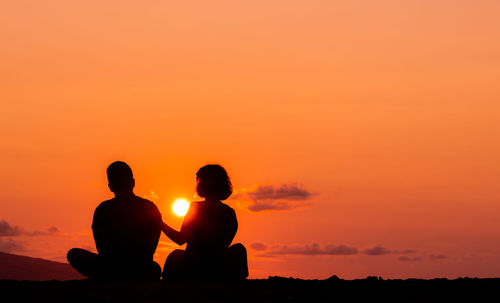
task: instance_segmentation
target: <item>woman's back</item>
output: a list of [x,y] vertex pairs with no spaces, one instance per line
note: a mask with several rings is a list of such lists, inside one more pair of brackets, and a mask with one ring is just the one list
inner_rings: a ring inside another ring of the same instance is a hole
[[198,264],[211,263],[217,260],[222,260],[225,252],[231,243],[236,233],[238,227],[235,212],[232,208],[219,201],[204,201],[202,202],[193,202],[186,216],[181,229],[186,231],[188,235],[186,253],[186,262]]

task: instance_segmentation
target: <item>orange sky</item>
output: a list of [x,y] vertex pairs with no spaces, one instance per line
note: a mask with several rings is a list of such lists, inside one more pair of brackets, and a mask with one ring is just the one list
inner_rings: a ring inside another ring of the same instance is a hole
[[[239,194],[227,203],[236,209],[240,225],[236,240],[248,246],[251,278],[279,275],[308,278],[381,276],[386,277],[417,277],[500,276],[500,102],[500,1],[187,1],[16,1],[3,4],[0,13],[0,130],[0,219],[19,232],[0,232],[0,250],[62,261],[69,247],[93,247],[90,225],[95,206],[112,196],[106,187],[105,167],[114,160],[127,160],[136,174],[136,193],[154,200],[167,223],[179,228],[181,220],[169,211],[173,199],[181,197],[193,200],[196,170],[204,164],[216,162],[226,167]],[[163,236],[155,259],[161,263],[176,245]],[[284,191],[284,195],[254,198],[260,187]],[[265,205],[279,209],[252,211],[252,205]],[[292,188],[302,194],[293,201]]]

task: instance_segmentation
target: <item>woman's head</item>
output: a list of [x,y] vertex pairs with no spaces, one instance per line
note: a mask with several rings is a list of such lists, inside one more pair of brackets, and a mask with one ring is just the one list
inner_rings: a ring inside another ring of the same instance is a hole
[[232,185],[228,175],[226,171],[222,166],[215,164],[209,164],[211,165],[206,165],[199,169],[196,175],[197,179],[197,192],[200,197],[216,199],[220,200],[224,200],[228,198],[232,193]]

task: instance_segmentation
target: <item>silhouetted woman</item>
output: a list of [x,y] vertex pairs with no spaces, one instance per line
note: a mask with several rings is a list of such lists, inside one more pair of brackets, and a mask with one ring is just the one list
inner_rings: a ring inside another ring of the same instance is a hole
[[184,218],[180,231],[175,230],[162,222],[162,231],[172,240],[181,246],[187,242],[186,250],[174,250],[167,258],[162,275],[163,279],[245,279],[248,275],[246,248],[241,244],[230,245],[236,233],[238,225],[235,212],[232,208],[221,202],[229,197],[232,192],[232,185],[225,169],[219,165],[207,165],[199,169],[196,175],[197,185],[197,194],[205,199],[204,201],[191,203],[188,211]]

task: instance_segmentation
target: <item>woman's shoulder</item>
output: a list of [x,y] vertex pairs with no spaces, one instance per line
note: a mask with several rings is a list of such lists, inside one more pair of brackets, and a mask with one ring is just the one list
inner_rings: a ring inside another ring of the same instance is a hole
[[195,211],[199,209],[203,206],[203,202],[201,201],[194,201],[189,204],[189,211],[191,212]]
[[235,212],[233,208],[226,204],[221,202],[215,204],[209,203],[205,201],[195,201],[190,203],[190,209],[194,210],[197,209],[202,209],[206,208],[209,209],[213,209],[219,212],[221,211],[225,213],[235,214]]
[[221,203],[224,210],[224,211],[228,213],[228,214],[235,215],[235,210],[230,206],[224,203]]
[[202,206],[203,202],[204,201],[194,201],[190,203],[190,208],[192,207],[194,208]]

